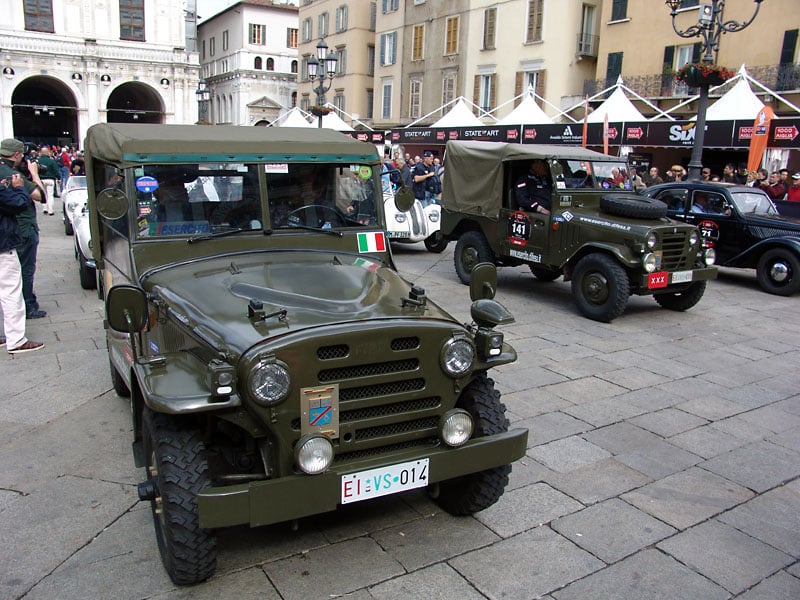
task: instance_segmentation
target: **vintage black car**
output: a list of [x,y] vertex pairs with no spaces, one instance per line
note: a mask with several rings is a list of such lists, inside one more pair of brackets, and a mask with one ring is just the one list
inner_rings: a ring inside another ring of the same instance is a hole
[[719,183],[678,182],[657,185],[644,190],[644,195],[662,200],[667,205],[669,217],[697,225],[701,231],[706,245],[716,250],[716,265],[728,267],[755,268],[760,286],[768,293],[786,296],[792,295],[800,289],[800,220],[782,216],[768,196],[761,190],[750,187]]

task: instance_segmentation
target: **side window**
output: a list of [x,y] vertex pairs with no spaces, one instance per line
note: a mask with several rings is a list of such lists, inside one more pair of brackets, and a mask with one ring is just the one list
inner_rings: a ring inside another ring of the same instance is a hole
[[656,198],[667,204],[668,210],[682,212],[686,204],[688,193],[686,189],[672,189],[668,190],[665,190],[657,195]]
[[724,195],[712,192],[707,193],[708,199],[708,210],[711,214],[724,215],[729,215],[730,211],[727,205]]

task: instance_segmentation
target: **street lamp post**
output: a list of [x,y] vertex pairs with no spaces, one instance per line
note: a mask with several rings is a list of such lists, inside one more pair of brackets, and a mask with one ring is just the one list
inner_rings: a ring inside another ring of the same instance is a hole
[[[683,0],[666,0],[666,5],[671,9],[672,25],[675,33],[683,38],[701,37],[701,44],[702,62],[710,65],[714,63],[714,54],[719,48],[719,38],[722,33],[733,33],[743,30],[753,22],[759,10],[762,0],[754,0],[756,5],[754,13],[749,20],[742,22],[734,20],[724,20],[723,13],[725,0],[713,0],[709,3],[701,3],[698,8],[699,14],[697,23],[690,26],[684,30],[680,30],[676,24],[676,14],[683,4]],[[702,82],[699,87],[700,93],[698,101],[694,143],[689,164],[688,175],[688,180],[701,180],[702,155],[705,133],[706,113],[708,105],[709,82]]]
[[205,80],[202,79],[198,81],[198,86],[196,90],[196,96],[198,104],[198,124],[208,124],[208,105],[210,97],[210,91]]
[[316,47],[316,56],[312,56],[308,61],[308,74],[313,86],[316,79],[320,81],[316,87],[312,87],[312,91],[316,94],[317,98],[316,110],[312,111],[312,114],[316,114],[318,118],[318,128],[322,127],[323,106],[325,102],[324,94],[330,89],[336,70],[337,58],[335,52],[332,51],[328,52],[328,47],[324,40],[321,38]]

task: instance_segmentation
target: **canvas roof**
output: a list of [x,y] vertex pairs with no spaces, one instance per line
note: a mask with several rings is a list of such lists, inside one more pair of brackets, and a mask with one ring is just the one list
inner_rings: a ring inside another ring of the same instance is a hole
[[602,123],[607,113],[609,122],[631,121],[642,121],[646,120],[643,114],[637,109],[626,95],[621,86],[618,84],[612,94],[599,106],[592,112],[588,116],[586,120],[590,123]]
[[542,124],[553,122],[551,118],[540,108],[531,94],[526,94],[518,106],[510,113],[506,116],[498,121],[497,124],[502,125]]
[[484,126],[483,122],[475,116],[463,98],[459,98],[450,110],[429,127],[453,127],[476,126]]

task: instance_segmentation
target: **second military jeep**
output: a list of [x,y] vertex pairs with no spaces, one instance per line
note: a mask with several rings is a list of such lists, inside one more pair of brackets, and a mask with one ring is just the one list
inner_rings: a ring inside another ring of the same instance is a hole
[[[582,315],[606,323],[623,313],[630,295],[653,295],[660,305],[671,310],[685,310],[695,305],[704,295],[706,280],[716,278],[713,250],[703,248],[697,228],[667,219],[664,203],[631,192],[626,164],[619,159],[582,148],[485,142],[449,141],[444,155],[447,171],[442,194],[442,233],[447,240],[457,240],[454,256],[455,269],[462,282],[469,283],[474,265],[486,262],[508,266],[527,265],[539,280],[552,281],[563,275],[571,283],[573,296]],[[533,160],[545,160],[549,168],[551,214],[520,209],[516,201],[517,180],[524,176]]]
[[[470,514],[496,503],[507,483],[511,463],[526,453],[527,429],[511,430],[488,370],[515,360],[516,355],[495,326],[514,321],[511,315],[493,299],[497,273],[493,265],[478,265],[473,272],[471,321],[462,325],[396,272],[386,235],[380,184],[381,161],[375,147],[326,129],[99,124],[88,129],[86,144],[89,210],[99,286],[106,303],[107,340],[113,388],[132,402],[134,462],[147,470],[138,495],[151,504],[158,546],[167,572],[177,585],[202,581],[213,573],[216,562],[215,528],[244,524],[255,526],[295,520],[347,504],[423,487],[452,514]],[[413,199],[401,190],[397,202],[406,211]]]

